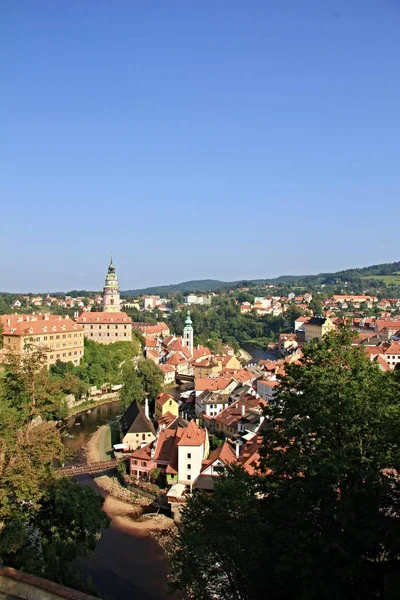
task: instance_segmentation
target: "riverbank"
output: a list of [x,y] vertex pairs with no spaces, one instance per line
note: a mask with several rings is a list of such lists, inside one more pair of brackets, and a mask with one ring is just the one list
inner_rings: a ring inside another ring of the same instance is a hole
[[[173,520],[163,515],[158,515],[150,517],[141,514],[151,503],[151,501],[126,489],[119,481],[116,477],[104,475],[94,479],[96,485],[100,488],[105,499],[103,509],[112,520],[119,527],[136,534],[145,532],[149,533],[156,530],[165,530],[175,526]],[[111,448],[111,431],[109,425],[103,425],[92,435],[87,445],[86,454],[86,458],[89,463],[102,461],[110,458]]]
[[102,400],[89,400],[72,408],[68,410],[68,414],[67,419],[70,417],[75,416],[80,413],[96,407],[119,401],[119,394],[115,395],[117,396],[111,398],[109,397]]
[[241,361],[246,363],[250,361],[252,357],[251,354],[244,350],[245,349],[240,348],[237,354],[240,361]]

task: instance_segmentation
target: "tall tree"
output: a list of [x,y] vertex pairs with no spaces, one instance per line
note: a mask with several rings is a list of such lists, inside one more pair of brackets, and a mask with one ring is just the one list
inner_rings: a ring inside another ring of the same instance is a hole
[[250,476],[236,469],[218,478],[214,496],[199,492],[190,498],[183,512],[181,529],[171,552],[172,577],[174,586],[185,590],[191,598],[207,600],[217,597],[227,600],[258,600],[271,598],[284,600],[349,599],[364,600],[396,598],[400,591],[400,461],[398,440],[400,436],[400,381],[397,373],[383,373],[369,361],[363,350],[353,346],[350,332],[342,330],[304,348],[304,357],[299,364],[288,365],[278,392],[264,413],[270,426],[265,435],[261,468],[264,474]]
[[352,346],[352,334],[343,328],[339,333],[328,335],[323,341],[304,347],[304,357],[299,364],[288,365],[277,394],[265,411],[272,428],[265,436],[263,465],[270,473],[266,479],[269,489],[268,502],[276,523],[269,535],[279,557],[276,568],[287,576],[278,585],[290,598],[301,592],[308,598],[383,598],[388,575],[399,570],[400,538],[400,521],[396,516],[400,510],[400,488],[398,476],[400,461],[398,441],[400,434],[400,390],[393,374],[383,373],[371,363],[362,348]]

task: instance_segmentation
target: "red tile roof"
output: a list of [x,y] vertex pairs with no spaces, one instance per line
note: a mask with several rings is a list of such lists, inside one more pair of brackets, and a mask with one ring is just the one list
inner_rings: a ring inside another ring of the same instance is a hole
[[226,465],[232,464],[236,461],[236,457],[235,453],[226,440],[223,443],[210,453],[208,459],[202,461],[203,466],[202,471],[206,470],[209,466],[218,460],[222,462]]
[[90,323],[94,324],[97,323],[101,324],[106,323],[125,324],[132,323],[132,319],[124,312],[84,312],[75,320],[79,323]]
[[175,370],[173,367],[173,366],[165,364],[159,364],[157,365],[164,373],[168,373],[175,372]]
[[232,377],[219,377],[215,378],[195,378],[195,387],[196,391],[203,391],[207,390],[214,391],[224,390],[232,381]]
[[55,315],[43,316],[45,315],[3,315],[0,317],[3,328],[3,333],[9,335],[23,336],[30,335],[38,335],[46,333],[50,334],[55,333],[61,333],[83,331],[83,327],[71,319]]
[[175,402],[177,402],[174,397],[164,392],[160,392],[156,398],[155,401],[155,403],[161,405],[159,406],[163,406],[167,401],[172,400]]
[[191,420],[187,428],[185,428],[182,436],[179,442],[178,441],[178,446],[200,446],[204,443],[206,436],[205,430],[199,427],[195,421],[196,420]]

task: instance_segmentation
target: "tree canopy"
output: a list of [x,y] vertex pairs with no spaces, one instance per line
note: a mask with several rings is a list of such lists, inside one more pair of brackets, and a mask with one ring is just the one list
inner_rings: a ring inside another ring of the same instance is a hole
[[350,331],[342,330],[304,348],[304,357],[299,364],[288,365],[277,393],[264,412],[269,428],[265,433],[259,474],[251,476],[236,468],[219,477],[213,497],[202,493],[194,494],[183,513],[183,525],[171,558],[174,585],[185,589],[191,597],[206,600],[214,598],[249,600],[267,598],[315,600],[319,598],[335,599],[396,598],[400,589],[400,485],[399,481],[400,463],[399,447],[400,429],[400,382],[397,373],[381,372],[377,366],[371,363],[363,350],[353,345]]
[[102,511],[103,499],[91,490],[57,477],[54,466],[63,462],[64,450],[56,420],[61,410],[61,389],[45,367],[45,356],[40,349],[33,348],[22,357],[8,352],[2,366],[4,375],[0,378],[0,560],[11,566],[84,590],[90,590],[80,578],[79,558],[92,551],[101,528],[107,526],[108,520]]

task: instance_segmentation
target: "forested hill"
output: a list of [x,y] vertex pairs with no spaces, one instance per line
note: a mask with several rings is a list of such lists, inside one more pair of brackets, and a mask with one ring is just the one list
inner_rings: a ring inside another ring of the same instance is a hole
[[240,283],[239,281],[233,282],[226,282],[217,280],[208,279],[204,280],[195,280],[174,284],[144,288],[140,289],[122,291],[120,295],[126,296],[153,295],[154,294],[162,296],[169,293],[180,292],[196,292],[194,291],[202,292],[213,291],[225,288],[236,286]]
[[[218,280],[197,280],[162,286],[155,286],[142,289],[122,291],[121,296],[137,296],[145,294],[156,294],[161,296],[176,292],[206,292],[239,287],[249,285],[262,285],[267,283],[276,284],[288,284],[297,282],[312,285],[333,283],[337,281],[359,281],[370,278],[378,280],[381,275],[383,283],[396,283],[400,284],[400,261],[396,262],[379,264],[360,268],[356,268],[330,273],[322,273],[314,275],[283,275],[276,278],[251,280],[240,280],[231,282],[227,282]],[[393,281],[389,281],[392,277]],[[399,282],[395,281],[397,278]]]

